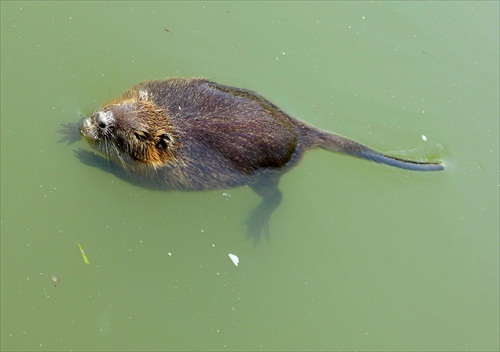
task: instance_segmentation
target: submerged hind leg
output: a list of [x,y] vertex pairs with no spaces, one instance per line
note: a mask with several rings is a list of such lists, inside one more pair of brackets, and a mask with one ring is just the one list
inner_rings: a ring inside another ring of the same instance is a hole
[[250,212],[250,215],[246,222],[248,228],[247,231],[248,236],[254,238],[254,243],[257,243],[260,239],[262,232],[264,233],[267,239],[269,239],[269,221],[271,215],[281,202],[282,194],[278,187],[279,181],[279,176],[267,176],[254,183],[249,186],[259,195],[263,198],[260,204]]

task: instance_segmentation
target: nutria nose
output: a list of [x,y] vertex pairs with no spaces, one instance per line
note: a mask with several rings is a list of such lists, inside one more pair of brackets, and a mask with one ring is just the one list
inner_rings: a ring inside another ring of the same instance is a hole
[[95,137],[93,138],[91,137],[96,134],[95,133],[95,127],[93,127],[95,121],[92,115],[91,117],[85,118],[78,127],[79,132],[82,137],[87,137],[87,138],[95,139]]
[[100,129],[104,129],[111,125],[114,121],[115,117],[114,118],[114,113],[111,111],[99,111],[93,115],[96,124]]

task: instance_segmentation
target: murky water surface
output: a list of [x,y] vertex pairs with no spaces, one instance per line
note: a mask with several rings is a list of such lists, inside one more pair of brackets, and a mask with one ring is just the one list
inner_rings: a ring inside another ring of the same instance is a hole
[[[1,350],[414,350],[499,350],[499,4],[495,2],[22,2],[1,2]],[[225,84],[254,89],[293,115],[316,126],[351,137],[382,151],[417,159],[444,159],[447,170],[435,173],[409,172],[322,151],[310,151],[299,165],[281,179],[284,200],[271,219],[271,237],[255,246],[245,235],[244,220],[260,200],[248,187],[200,193],[168,193],[142,189],[79,161],[74,152],[88,145],[60,143],[59,124],[77,120],[139,81],[170,76],[203,76]],[[229,252],[239,257],[239,266],[232,265]]]

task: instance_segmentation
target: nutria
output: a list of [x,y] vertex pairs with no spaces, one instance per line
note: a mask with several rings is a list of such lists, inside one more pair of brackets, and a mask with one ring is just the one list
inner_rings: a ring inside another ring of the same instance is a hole
[[263,231],[268,236],[269,217],[281,201],[281,193],[278,187],[280,176],[297,163],[306,150],[317,147],[331,151],[338,152],[409,170],[431,171],[444,169],[441,163],[411,161],[382,154],[352,140],[317,129],[288,115],[275,105],[256,93],[249,90],[226,86],[204,79],[171,78],[161,81],[145,81],[131,88],[120,97],[105,104],[89,117],[83,119],[79,127],[80,134],[97,150],[124,170],[132,182],[161,189],[190,190],[224,189],[248,184],[263,200],[252,212],[248,221],[250,233],[257,239]]

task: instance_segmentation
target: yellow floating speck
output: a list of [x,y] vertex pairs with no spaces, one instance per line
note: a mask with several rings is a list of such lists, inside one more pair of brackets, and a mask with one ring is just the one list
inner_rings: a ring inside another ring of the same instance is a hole
[[78,243],[79,248],[82,255],[83,259],[85,263],[85,264],[89,264],[88,258],[87,257],[81,245],[81,244]]

